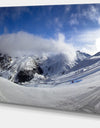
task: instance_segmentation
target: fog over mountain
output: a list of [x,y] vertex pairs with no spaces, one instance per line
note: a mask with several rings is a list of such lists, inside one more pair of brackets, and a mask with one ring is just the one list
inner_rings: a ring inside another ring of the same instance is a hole
[[53,38],[47,39],[46,39],[40,36],[38,36],[24,32],[21,31],[21,32],[10,34],[5,34],[0,36],[0,50],[2,53],[6,53],[12,56],[17,56],[28,55],[32,54],[34,55],[38,55],[40,56],[44,54],[57,54],[62,53],[66,54],[69,60],[72,61],[74,60],[76,56],[75,49],[72,44],[67,44],[69,43],[65,42],[65,36],[63,34],[59,33],[57,39],[51,39]]

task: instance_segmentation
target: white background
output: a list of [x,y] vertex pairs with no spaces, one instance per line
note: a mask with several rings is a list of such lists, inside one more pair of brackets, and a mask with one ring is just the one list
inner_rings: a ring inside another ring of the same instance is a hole
[[[55,111],[53,110],[43,109],[28,107],[14,105],[0,104],[0,128],[88,128],[100,128],[100,116],[83,114],[68,112]],[[83,1],[81,0],[0,0],[0,6],[8,6],[31,5],[35,5],[54,4],[64,4],[83,3]],[[100,0],[84,0],[84,3],[100,3]]]
[[69,112],[57,111],[45,109],[34,108],[32,107],[27,107],[21,106],[0,104],[0,128],[100,128],[100,116],[92,115],[82,114]]

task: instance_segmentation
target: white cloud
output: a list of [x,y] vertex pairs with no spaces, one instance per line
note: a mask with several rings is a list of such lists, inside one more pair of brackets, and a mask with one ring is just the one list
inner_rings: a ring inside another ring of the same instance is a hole
[[76,56],[74,47],[70,44],[67,44],[65,41],[65,36],[63,34],[59,33],[58,35],[58,39],[47,39],[24,32],[19,32],[17,33],[9,34],[5,34],[0,36],[0,51],[6,53],[10,55],[14,55],[12,56],[27,54],[25,55],[32,53],[30,54],[39,55],[46,54],[50,54],[65,53],[72,62],[75,58],[75,56]]
[[78,25],[79,23],[77,19],[78,18],[74,18],[70,20],[70,25]]
[[77,32],[77,35],[73,35],[73,37],[68,41],[71,42],[72,42],[78,50],[80,50],[84,52],[86,52],[92,55],[96,53],[96,52],[100,52],[100,29],[96,29],[98,30],[82,31],[84,32],[80,31],[82,32]]
[[96,47],[97,51],[99,51],[100,53],[100,38],[97,38],[96,41]]
[[67,13],[71,10],[71,6],[67,6],[69,5],[65,6],[65,13]]
[[69,20],[70,25],[78,25],[79,24],[78,15],[79,14],[75,14],[73,12],[70,18],[70,22]]
[[91,55],[95,55],[93,54],[97,53],[96,44],[95,43],[93,44],[89,44],[85,45],[82,49],[81,47],[81,51],[87,53]]
[[71,15],[70,20],[70,25],[75,25],[79,24],[79,23],[84,21],[83,19],[83,21],[79,19],[83,18],[87,19],[93,22],[95,22],[100,25],[100,8],[96,7],[98,6],[92,5],[87,5],[86,8],[82,8],[80,4],[78,7],[77,5],[77,11],[75,14],[74,11]]
[[99,8],[95,7],[97,6],[90,5],[92,6],[88,6],[90,7],[86,9],[88,10],[83,10],[82,15],[83,16],[84,16],[92,21],[96,21],[99,25],[100,23],[100,12]]

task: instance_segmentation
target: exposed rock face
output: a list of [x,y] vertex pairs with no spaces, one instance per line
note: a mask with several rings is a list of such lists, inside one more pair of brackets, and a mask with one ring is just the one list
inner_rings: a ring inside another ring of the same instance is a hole
[[4,71],[2,75],[2,72],[1,72],[0,76],[1,74],[1,76],[5,76],[5,78],[8,78],[13,79],[13,82],[20,83],[24,82],[29,81],[33,78],[34,78],[34,74],[36,73],[39,74],[43,74],[43,71],[39,65],[38,62],[36,62],[34,58],[30,57],[14,58],[11,57],[5,54],[0,54],[0,67],[1,71],[3,71]]
[[9,68],[11,61],[12,60],[11,57],[5,54],[4,55],[0,53],[0,68],[2,68],[4,70]]
[[0,54],[0,76],[1,76],[10,80],[13,82],[21,84],[25,82],[31,82],[29,81],[33,79],[34,81],[36,80],[38,81],[41,80],[36,78],[42,77],[40,78],[44,77],[44,78],[58,75],[58,76],[69,73],[69,72],[78,70],[83,72],[84,68],[88,67],[86,66],[91,66],[93,64],[98,63],[96,62],[100,63],[100,52],[99,52],[93,56],[88,55],[90,54],[83,53],[79,51],[76,52],[76,57],[75,61],[71,62],[68,58],[66,54],[60,54],[48,56],[40,57],[42,58],[37,58],[37,56],[32,56],[34,55],[29,56],[15,57],[11,57],[5,54]]
[[33,72],[31,71],[19,71],[19,72],[16,77],[16,81],[14,82],[23,82],[30,81],[33,77]]
[[31,57],[27,57],[29,58],[24,58],[26,59],[22,60],[17,69],[17,74],[15,80],[15,82],[21,82],[19,83],[29,81],[33,78],[34,78],[34,75],[35,73],[42,74],[43,72],[41,68],[36,61],[36,60]]
[[44,74],[43,73],[42,69],[38,66],[37,65],[36,69],[30,70],[25,70],[19,71],[16,77],[15,82],[17,83],[21,82],[19,83],[30,81],[33,77],[34,79],[34,74],[36,73],[40,74]]

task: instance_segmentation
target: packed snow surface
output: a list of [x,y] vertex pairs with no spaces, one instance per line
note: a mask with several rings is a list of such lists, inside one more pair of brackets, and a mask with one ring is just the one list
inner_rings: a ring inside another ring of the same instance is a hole
[[[74,62],[70,62],[68,59],[65,54],[62,54],[50,56],[45,56],[41,58],[34,57],[32,56],[26,57],[24,56],[20,58],[11,58],[7,56],[1,57],[0,81],[0,102],[11,103],[41,107],[51,108],[56,109],[74,111],[82,112],[95,113],[100,114],[100,57],[99,53],[98,53],[93,56],[88,55],[88,54],[77,51],[77,58]],[[28,80],[30,81],[23,81],[15,83],[14,83],[17,77],[18,73],[20,74],[20,72],[23,73],[23,77],[28,76],[26,77],[31,77],[31,73],[33,78]],[[42,68],[43,72],[42,74],[41,70]]]
[[[3,102],[19,104],[36,106],[41,107],[53,108],[55,109],[66,110],[93,113],[100,113],[100,71],[98,71],[94,73],[93,74],[91,70],[90,72],[87,73],[88,75],[79,78],[76,76],[77,79],[75,79],[73,84],[70,79],[70,81],[66,81],[66,79],[70,76],[63,75],[63,76],[56,79],[57,83],[57,85],[55,84],[57,86],[51,86],[47,84],[46,83],[45,87],[41,86],[41,84],[40,83],[40,87],[32,87],[34,86],[28,87],[22,86],[11,82],[1,77],[0,78],[0,101]],[[59,85],[58,83],[59,81]]]

